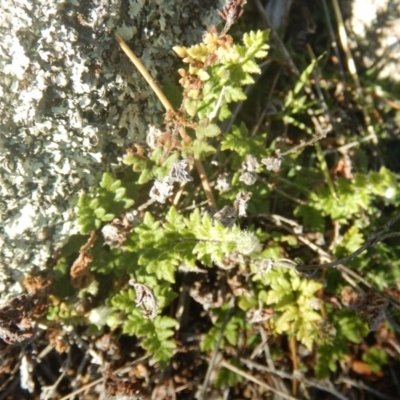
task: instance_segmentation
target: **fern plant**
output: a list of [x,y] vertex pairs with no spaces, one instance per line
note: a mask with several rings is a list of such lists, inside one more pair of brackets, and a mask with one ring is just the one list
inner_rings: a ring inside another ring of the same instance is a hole
[[[199,347],[203,356],[219,351],[232,357],[233,364],[240,365],[236,352],[251,353],[260,343],[260,329],[275,337],[287,337],[316,354],[312,364],[319,379],[337,370],[339,361],[369,333],[368,324],[347,307],[336,308],[329,296],[339,298],[343,283],[336,269],[321,276],[306,277],[298,272],[312,257],[303,247],[311,242],[306,235],[318,232],[325,239],[328,224],[341,224],[347,228],[330,249],[332,255],[339,258],[358,249],[368,235],[368,221],[374,219],[375,204],[386,201],[388,192],[397,184],[398,176],[384,168],[374,172],[360,172],[351,177],[334,178],[328,169],[321,148],[317,146],[307,169],[299,161],[307,143],[279,152],[279,142],[264,132],[254,135],[241,120],[223,134],[219,122],[232,117],[231,104],[246,100],[244,87],[255,82],[253,75],[262,72],[256,61],[267,57],[268,31],[244,33],[241,45],[234,44],[232,36],[211,31],[204,34],[202,43],[189,47],[176,46],[174,50],[187,66],[179,70],[183,101],[178,111],[168,107],[163,128],[149,127],[146,143],[134,143],[115,174],[104,173],[98,189],[81,195],[76,209],[81,236],[65,247],[57,267],[61,279],[67,279],[69,264],[87,271],[95,277],[89,287],[68,287],[69,293],[58,291],[47,319],[54,321],[60,318],[71,323],[86,321],[94,331],[121,329],[124,334],[137,337],[141,346],[162,367],[166,367],[178,350],[176,340],[181,325],[173,311],[176,298],[180,295],[181,271],[201,271],[207,278],[211,275],[225,290],[224,305],[210,303]],[[312,130],[298,118],[311,109],[316,116],[320,111],[306,89],[310,76],[316,65],[316,60],[304,70],[283,101],[284,110],[274,117],[311,135]],[[102,303],[89,311],[76,309],[61,297],[74,298],[70,293],[82,298],[89,293]],[[387,360],[379,349],[372,349],[363,356],[373,370],[378,371]],[[217,385],[235,385],[243,380],[233,372],[223,368],[216,379]],[[314,244],[308,246],[320,256],[325,251]],[[383,246],[373,250],[380,254],[391,253]],[[380,278],[374,277],[382,288],[386,273]],[[219,191],[218,204],[213,197],[213,188]],[[359,257],[359,267],[365,268],[366,259]]]

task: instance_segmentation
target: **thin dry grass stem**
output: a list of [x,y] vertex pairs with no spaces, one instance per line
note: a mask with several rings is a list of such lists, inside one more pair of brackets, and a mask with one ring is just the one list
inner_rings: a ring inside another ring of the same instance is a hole
[[224,331],[228,323],[234,308],[234,298],[233,296],[230,302],[230,306],[228,311],[225,315],[225,317],[221,326],[220,333],[217,341],[214,348],[212,357],[211,358],[203,384],[201,392],[201,400],[207,400],[207,390],[213,369],[214,369],[217,359],[220,345],[222,340]]
[[[328,118],[329,122],[333,127],[332,119],[333,120],[328,106],[321,88],[321,75],[319,67],[317,61],[317,59],[311,46],[307,43],[306,47],[310,60],[315,63],[315,67],[312,72],[314,79],[314,87],[316,91],[317,95],[316,99],[319,105],[324,112]],[[314,97],[314,93],[312,93],[312,97]]]
[[288,394],[288,390],[285,384],[282,380],[277,378],[277,375],[273,372],[276,372],[275,364],[274,363],[268,342],[268,338],[265,330],[261,325],[260,327],[260,332],[262,340],[263,346],[263,351],[265,355],[265,359],[266,363],[270,369],[271,371],[271,376],[274,383],[276,387],[277,387],[283,392],[287,394]]
[[131,50],[119,34],[116,34],[115,37],[119,45],[135,66],[145,79],[155,93],[167,111],[174,111],[172,106],[160,88],[139,59]]
[[[105,376],[102,376],[102,377],[96,380],[91,382],[61,398],[58,400],[67,400],[71,399],[80,393],[81,393],[102,382],[105,380]],[[136,360],[128,365],[119,368],[114,371],[113,370],[113,374],[129,372],[132,368],[135,365],[149,358],[151,356],[147,355],[146,355]]]
[[300,77],[300,73],[284,44],[275,29],[272,28],[272,25],[268,15],[265,10],[260,0],[255,0],[254,2],[260,14],[264,21],[267,28],[271,30],[272,39],[275,43],[281,55],[291,70],[291,71],[296,77]]
[[304,141],[301,142],[297,145],[292,147],[288,150],[282,153],[280,153],[281,156],[285,156],[296,153],[298,151],[303,148],[307,146],[310,146],[322,139],[325,138],[328,131],[320,129],[322,130],[318,130],[316,135],[309,140],[304,142]]
[[258,132],[261,125],[270,106],[270,102],[272,98],[273,92],[275,89],[277,83],[282,71],[281,67],[275,75],[271,87],[269,91],[268,97],[265,105],[255,125],[252,130],[251,135],[251,137],[254,137],[257,133]]
[[291,396],[278,390],[256,378],[252,375],[246,372],[241,370],[235,366],[232,365],[224,360],[222,360],[219,365],[222,367],[227,369],[235,373],[256,384],[263,388],[272,392],[280,396],[285,399],[292,400],[297,400],[297,398]]
[[50,386],[47,386],[42,388],[42,392],[40,398],[43,400],[47,400],[54,397],[57,388],[60,383],[69,370],[71,365],[71,349],[68,353],[67,358],[64,363],[65,364],[61,367],[62,371],[60,375],[54,384]]
[[336,37],[333,27],[329,10],[325,0],[322,0],[322,4],[323,6],[326,23],[331,40],[332,47],[336,57],[340,76],[343,81],[347,80],[346,79],[341,57],[340,54]]
[[[293,368],[294,373],[298,371],[297,345],[296,340],[296,339],[293,335],[289,339],[289,344],[292,362]],[[298,382],[296,378],[295,377],[292,381],[292,394],[297,397],[298,387]]]
[[216,201],[207,176],[206,172],[202,163],[200,160],[194,160],[194,163],[198,173],[205,193],[210,207],[216,207]]
[[226,90],[226,86],[223,86],[220,93],[218,98],[217,103],[212,111],[209,115],[208,118],[210,122],[217,116],[219,110],[220,110],[224,96]]
[[[40,362],[55,348],[54,344],[50,344],[50,342],[39,354],[36,358],[37,361]],[[47,329],[47,327],[46,327],[42,329]],[[39,327],[41,328],[40,324]]]
[[348,37],[341,12],[340,7],[337,0],[333,0],[332,2],[336,19],[337,19],[338,32],[342,47],[346,57],[346,61],[348,70],[353,80],[359,89],[361,87],[359,79],[356,68],[355,62],[350,49],[348,41]]
[[138,207],[138,211],[143,211],[151,205],[155,203],[156,201],[157,200],[153,199],[150,198],[149,200],[144,203],[140,206]]
[[[20,377],[18,376],[14,376],[14,373],[13,376],[11,379],[9,379],[12,383],[8,385],[3,384],[1,388],[2,390],[2,392],[0,394],[0,400],[10,399],[12,397],[8,397],[9,394],[13,392],[13,390],[15,390],[20,383]],[[5,382],[6,383],[8,383],[8,380]]]
[[188,278],[187,279],[187,274],[185,274],[181,288],[176,309],[175,317],[178,322],[177,327],[177,331],[184,330],[187,326],[189,319],[189,308],[188,306],[190,302],[190,297],[189,295],[190,287],[187,282]]
[[176,192],[172,202],[172,205],[176,208],[179,203],[180,199],[183,193],[185,185],[184,183],[181,183],[177,192]]
[[[332,260],[333,258],[331,255],[301,234],[303,231],[303,227],[296,222],[287,219],[278,215],[274,214],[267,217],[269,219],[277,226],[290,233],[296,235],[300,242],[301,242],[307,246],[322,258],[328,260]],[[350,274],[346,273],[344,265],[342,270],[340,270],[344,279],[352,286],[355,287],[358,285],[350,278],[349,274],[354,276],[360,281],[364,280],[362,277],[350,270],[349,269]],[[289,225],[290,226],[285,226],[282,222]]]
[[267,181],[263,179],[262,182],[265,182],[266,186],[277,193],[286,198],[294,202],[296,204],[305,205],[309,204],[306,201],[296,198],[279,189],[277,186],[266,182]]
[[[390,374],[395,385],[397,389],[397,392],[400,393],[400,384],[398,374],[397,370],[396,372],[393,366],[389,364],[388,366],[390,373]],[[390,344],[390,341],[389,342]]]
[[[392,339],[390,339],[389,338],[388,343],[392,345],[392,346],[398,354],[399,357],[400,355],[400,346],[397,342]],[[398,392],[400,393],[400,387],[399,388]],[[400,384],[398,385],[400,386]]]
[[341,225],[338,221],[332,221],[332,234],[330,240],[330,242],[328,246],[328,250],[331,251],[334,249],[341,239],[340,231]]
[[384,394],[380,391],[376,390],[369,386],[364,383],[365,382],[353,380],[349,378],[342,378],[338,381],[341,383],[355,387],[359,389],[361,389],[371,393],[377,398],[384,400],[398,400],[398,397],[395,398],[391,396],[388,396]]
[[[294,379],[298,379],[296,375],[283,371],[277,370],[273,370],[270,368],[247,359],[243,358],[239,360],[249,368],[253,369],[253,368],[263,372],[268,372],[285,379],[293,380]],[[314,387],[326,392],[333,394],[336,397],[341,400],[348,400],[348,398],[344,396],[339,392],[335,388],[329,380],[330,387],[322,385],[321,382],[316,382],[316,381],[305,378],[302,375],[301,382],[305,384],[309,387]]]
[[174,383],[172,378],[169,378],[168,381],[169,395],[170,393],[172,397],[171,400],[177,400],[176,394],[176,390],[174,386]]
[[[321,170],[325,179],[331,194],[333,198],[338,199],[335,186],[333,182],[331,174],[325,157],[324,157],[322,148],[320,142],[316,139],[315,145],[315,149],[317,158],[319,162]],[[326,131],[322,128],[317,118],[312,115],[311,119],[315,127],[317,133],[316,137],[320,138],[324,135],[326,135]]]
[[[312,271],[332,267],[336,268],[341,272],[344,279],[354,286],[354,282],[348,277],[350,276],[390,302],[395,307],[400,308],[400,301],[389,294],[380,290],[372,285],[357,273],[344,265],[369,248],[380,242],[390,238],[400,237],[400,232],[385,233],[390,227],[400,219],[400,214],[399,214],[392,218],[378,231],[371,235],[361,247],[349,255],[340,259],[334,260],[334,257],[314,243],[309,240],[297,230],[291,227],[283,225],[278,215],[265,216],[270,220],[286,231],[291,233],[297,237],[299,241],[306,245],[320,256],[332,261],[327,263],[314,265],[297,265],[296,269],[300,271]],[[300,228],[302,227],[293,221]]]
[[295,234],[299,234],[303,232],[304,232],[304,227],[295,221],[277,214],[270,214],[268,218],[269,219],[278,227],[284,227],[283,223],[284,223],[290,226]]
[[[322,301],[324,297],[324,289],[323,287],[317,291],[317,294],[316,294],[319,299],[321,299],[320,306],[320,310],[323,321],[327,319],[327,314],[325,306],[323,301]],[[323,270],[321,274],[321,281],[324,282],[325,282],[327,270]]]
[[100,383],[104,380],[104,377],[103,377],[91,382],[76,390],[61,398],[60,400],[68,400],[72,399],[77,395],[80,393],[81,393]]
[[[0,400],[9,399],[8,394],[12,392],[19,383],[20,385],[20,375],[19,370],[21,366],[21,361],[24,354],[26,354],[26,351],[22,351],[19,355],[18,359],[10,370],[9,373],[9,377],[2,382],[2,385],[0,385]],[[40,360],[37,360],[38,365],[40,362]]]
[[[400,110],[400,105],[397,101],[392,99],[388,99],[389,94],[385,93],[381,94],[375,91],[366,89],[365,88],[361,88],[364,95],[373,97],[381,102],[383,102],[395,110]],[[341,85],[345,88],[349,90],[353,90],[356,88],[355,84],[333,78],[327,79],[320,77],[320,83],[327,86],[330,84]],[[316,83],[314,79],[310,79],[311,84],[315,85]]]
[[83,371],[87,364],[90,356],[89,353],[85,352],[84,356],[83,356],[78,368],[75,376],[72,382],[71,387],[72,390],[76,390],[79,386],[79,381],[82,379],[83,375]]
[[376,136],[372,134],[367,136],[366,136],[355,141],[339,147],[332,149],[328,149],[323,151],[324,156],[334,153],[338,152],[344,154],[342,153],[346,153],[348,149],[361,145],[362,142],[372,141],[375,137]]
[[343,19],[338,2],[338,0],[332,0],[334,11],[338,26],[338,32],[342,47],[346,57],[347,67],[352,79],[355,84],[357,89],[356,92],[358,97],[361,102],[362,110],[365,123],[368,133],[374,135],[373,143],[376,145],[378,144],[378,139],[376,135],[375,131],[371,123],[371,120],[365,106],[365,100],[361,86],[356,67],[355,62],[350,49],[346,30]]
[[382,234],[381,232],[377,232],[369,237],[363,246],[362,246],[354,252],[347,256],[337,260],[327,263],[316,265],[303,265],[299,266],[299,270],[303,271],[335,267],[339,265],[344,264],[349,262],[355,258],[360,254],[369,248],[380,242],[390,238],[396,237],[400,237],[400,232],[395,232],[387,234]]
[[206,200],[203,201],[198,203],[192,203],[192,205],[185,207],[180,209],[181,212],[190,211],[198,208],[201,207],[208,205],[208,201]]
[[[115,35],[117,41],[121,48],[130,59],[135,66],[142,75],[153,90],[163,105],[167,112],[175,113],[175,112],[171,104],[155,81],[141,62],[130,49],[119,34]],[[194,163],[200,177],[201,182],[210,206],[216,207],[216,202],[212,191],[203,165],[200,160],[195,160]],[[179,133],[183,141],[187,144],[191,144],[191,139],[186,132],[185,127],[181,126],[179,128]]]

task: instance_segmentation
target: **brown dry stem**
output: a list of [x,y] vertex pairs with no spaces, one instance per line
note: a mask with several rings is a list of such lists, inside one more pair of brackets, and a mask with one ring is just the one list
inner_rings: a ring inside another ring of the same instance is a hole
[[[169,112],[175,115],[175,112],[171,104],[155,81],[144,66],[127,45],[120,35],[116,34],[115,36],[117,41],[121,48],[129,58],[148,83],[155,93],[168,113]],[[198,172],[205,193],[210,207],[216,207],[216,202],[208,180],[208,178],[201,160],[194,160],[194,164]],[[191,144],[191,139],[182,125],[179,130],[179,133],[183,141],[187,144]]]

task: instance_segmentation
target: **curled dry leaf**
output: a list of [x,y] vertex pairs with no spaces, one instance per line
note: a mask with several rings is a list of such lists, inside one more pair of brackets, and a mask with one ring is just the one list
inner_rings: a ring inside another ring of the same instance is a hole
[[233,225],[236,220],[237,216],[237,212],[235,208],[229,206],[225,206],[219,211],[214,214],[213,217],[214,220],[219,222],[226,227],[234,226]]
[[245,217],[247,216],[246,212],[247,204],[251,197],[253,193],[245,191],[240,191],[237,195],[235,200],[233,206],[226,206],[224,207],[213,215],[213,220],[221,222],[225,227],[231,227],[235,222],[238,216],[241,217]]
[[90,284],[94,279],[93,275],[91,274],[89,266],[93,258],[88,252],[92,247],[96,239],[96,232],[92,231],[88,240],[87,243],[80,248],[80,253],[78,257],[72,265],[70,273],[71,277],[71,281],[74,286],[78,288],[84,288],[90,285]]
[[168,180],[157,180],[159,179],[155,180],[153,186],[150,191],[149,195],[151,199],[155,200],[160,203],[164,204],[168,198],[169,197],[173,194],[173,185],[170,184]]
[[332,171],[334,177],[343,177],[350,180],[354,177],[352,171],[352,163],[350,157],[346,154],[344,154],[338,161]]
[[237,194],[236,199],[234,203],[234,207],[237,211],[237,215],[240,217],[245,217],[247,216],[246,211],[248,203],[252,196],[252,192],[242,191]]
[[129,282],[130,285],[133,286],[136,295],[135,304],[142,309],[144,317],[148,319],[152,319],[156,317],[158,310],[159,306],[158,301],[155,295],[153,290],[149,287],[143,284],[137,283],[131,279]]
[[260,166],[260,165],[256,157],[251,154],[248,154],[245,158],[244,162],[242,164],[242,168],[247,171],[251,172],[255,172]]
[[276,172],[279,171],[280,167],[281,167],[282,159],[279,155],[278,157],[271,157],[263,158],[261,161],[261,163],[265,165],[267,170],[270,171]]
[[114,218],[112,222],[108,224],[105,224],[101,230],[104,239],[104,243],[112,247],[120,248],[127,239],[129,233],[134,225],[140,222],[141,218],[137,210],[128,210],[120,216],[118,218]]
[[187,170],[188,164],[186,160],[178,160],[173,164],[169,173],[170,182],[174,182],[185,183],[192,181],[193,179],[189,174]]
[[218,14],[226,21],[225,27],[221,33],[221,35],[225,35],[232,25],[242,16],[243,12],[243,8],[247,1],[248,0],[227,0],[222,10],[223,11],[218,10]]
[[257,174],[254,172],[245,171],[240,175],[239,180],[239,181],[243,182],[245,185],[250,186],[255,184],[257,180]]

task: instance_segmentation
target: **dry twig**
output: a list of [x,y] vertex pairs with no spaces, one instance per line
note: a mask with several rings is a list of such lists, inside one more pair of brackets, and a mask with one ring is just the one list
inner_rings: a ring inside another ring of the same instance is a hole
[[[158,85],[138,58],[137,58],[124,41],[120,35],[116,34],[116,39],[122,49],[142,75],[146,80],[157,96],[160,100],[167,112],[175,116],[175,112],[172,106]],[[208,180],[208,178],[201,160],[194,160],[194,163],[200,177],[202,185],[210,206],[212,207],[216,207],[216,202]],[[180,126],[178,130],[183,141],[187,144],[191,144],[191,139],[186,132],[184,126]]]
[[220,333],[214,349],[212,357],[210,361],[209,365],[203,384],[201,392],[201,399],[207,400],[207,390],[211,374],[215,366],[218,354],[219,349],[223,336],[224,331],[228,323],[234,308],[234,297],[232,297],[230,304],[230,308],[226,314],[223,322],[221,326]]
[[280,396],[285,399],[292,400],[297,400],[296,398],[286,394],[278,390],[263,382],[256,378],[252,375],[244,371],[243,371],[227,362],[223,359],[220,363],[220,366],[229,370],[230,370],[252,382],[255,383],[261,387],[274,393]]

